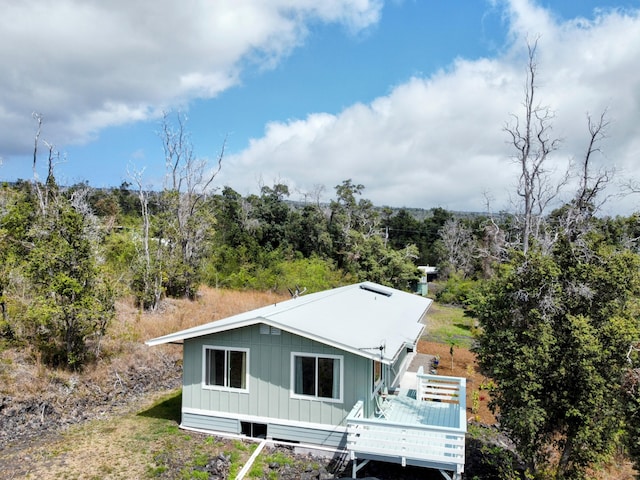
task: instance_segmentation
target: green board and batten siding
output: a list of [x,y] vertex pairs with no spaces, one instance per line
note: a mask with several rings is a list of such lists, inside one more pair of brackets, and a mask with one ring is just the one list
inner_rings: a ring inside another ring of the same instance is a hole
[[[184,340],[183,427],[239,433],[240,423],[237,418],[261,418],[254,421],[268,424],[270,431],[268,435],[274,437],[308,435],[326,437],[327,433],[299,426],[293,426],[288,422],[300,422],[333,426],[344,426],[346,418],[357,401],[362,400],[372,409],[371,392],[372,364],[371,360],[282,330],[273,335],[273,329],[265,328],[270,333],[262,333],[260,323],[210,335]],[[291,398],[291,352],[339,355],[343,362],[343,402],[330,402],[311,399]],[[249,393],[202,388],[203,374],[203,346],[233,347],[249,349]],[[320,443],[330,444],[343,442],[341,433],[339,438],[328,439]],[[216,419],[216,412],[224,412],[229,415],[218,413],[221,417]]]

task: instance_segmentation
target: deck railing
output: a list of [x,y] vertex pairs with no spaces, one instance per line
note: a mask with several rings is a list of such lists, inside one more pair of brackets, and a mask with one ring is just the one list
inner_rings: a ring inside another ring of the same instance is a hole
[[466,428],[466,378],[425,374],[421,365],[416,375],[417,380],[416,399],[423,401],[433,401],[451,403],[459,405],[459,426]]
[[353,460],[358,459],[384,459],[405,465],[409,464],[444,470],[453,471],[456,479],[463,472],[465,459],[465,445],[466,421],[457,428],[440,427],[421,423],[411,424],[395,423],[386,419],[376,418],[364,418],[364,406],[362,402],[358,402],[354,407],[347,418],[347,447]]

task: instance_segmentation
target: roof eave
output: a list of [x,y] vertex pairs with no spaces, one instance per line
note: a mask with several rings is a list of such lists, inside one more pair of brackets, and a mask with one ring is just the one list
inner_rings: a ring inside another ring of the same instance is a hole
[[265,324],[279,329],[283,331],[315,341],[335,348],[343,351],[374,360],[379,360],[386,364],[390,364],[390,360],[385,358],[380,359],[378,354],[369,352],[306,332],[271,320],[263,317],[254,317],[254,318],[223,325],[224,326],[216,328],[215,323],[201,326],[204,328],[196,328],[185,330],[146,341],[145,344],[149,346],[155,346],[163,344],[183,344],[185,340],[219,333],[237,328],[241,328],[257,324]]

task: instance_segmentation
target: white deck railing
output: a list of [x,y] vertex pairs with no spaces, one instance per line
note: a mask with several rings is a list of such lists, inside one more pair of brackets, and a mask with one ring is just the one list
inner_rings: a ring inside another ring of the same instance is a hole
[[464,465],[465,439],[466,432],[455,429],[419,425],[395,424],[385,420],[376,419],[354,418],[350,416],[348,420],[348,450],[353,453],[352,458],[359,453],[365,453],[398,458],[403,465],[407,465],[407,460],[427,461],[442,464],[441,468],[447,465],[460,464]]
[[466,379],[462,378],[426,375],[420,370],[417,375],[417,402],[445,402],[458,404],[459,417],[457,427],[443,427],[417,422],[413,424],[397,423],[381,418],[364,418],[364,402],[357,402],[347,418],[347,447],[354,462],[354,479],[356,474],[355,459],[380,459],[405,465],[410,464],[454,472],[454,478],[459,478],[464,469],[466,424]]
[[417,380],[416,399],[423,401],[435,401],[455,404],[459,405],[459,427],[466,429],[466,378],[425,374],[421,365],[416,375]]

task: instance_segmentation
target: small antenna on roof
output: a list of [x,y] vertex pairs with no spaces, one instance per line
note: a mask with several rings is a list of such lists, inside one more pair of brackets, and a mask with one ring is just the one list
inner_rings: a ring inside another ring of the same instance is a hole
[[380,357],[381,361],[384,357],[384,353],[386,352],[386,342],[383,338],[378,346],[374,347],[362,347],[358,349],[361,350],[378,350],[380,353]]
[[290,288],[288,288],[289,293],[290,293],[293,299],[297,298],[305,293],[307,289],[306,288],[306,287],[301,290],[299,286],[297,285],[296,285],[294,290]]

